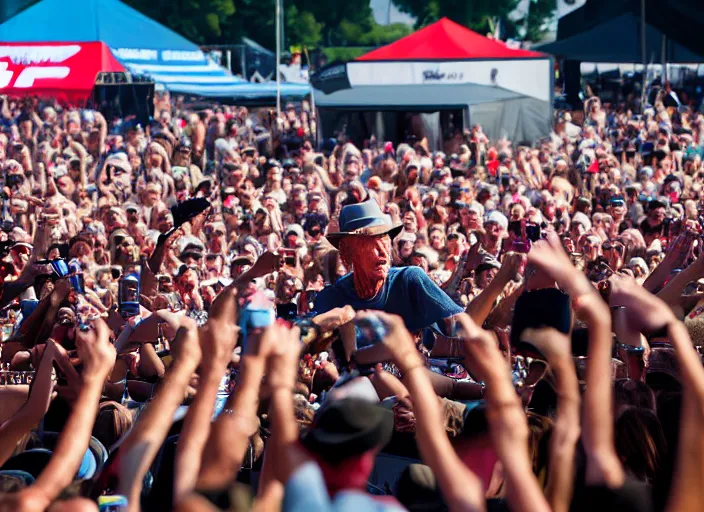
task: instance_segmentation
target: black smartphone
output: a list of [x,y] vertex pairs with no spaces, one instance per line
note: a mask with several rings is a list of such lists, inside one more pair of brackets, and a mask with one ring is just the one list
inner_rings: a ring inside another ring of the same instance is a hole
[[520,336],[525,329],[532,328],[551,327],[565,334],[570,332],[572,321],[570,299],[568,295],[555,288],[544,288],[525,292],[518,298],[515,307],[511,333],[511,343],[515,346],[521,341]]
[[[541,228],[538,224],[532,223],[526,223],[526,238],[533,242],[538,241],[542,235]],[[516,237],[521,238],[523,237],[522,230],[521,221],[511,221],[508,226],[508,231],[516,236]]]

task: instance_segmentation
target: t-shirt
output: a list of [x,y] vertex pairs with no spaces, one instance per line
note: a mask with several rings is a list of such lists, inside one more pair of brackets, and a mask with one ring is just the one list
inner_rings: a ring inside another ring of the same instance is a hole
[[352,272],[341,278],[333,285],[328,286],[319,293],[315,301],[315,312],[320,314],[349,304],[354,310],[379,310],[402,317],[408,330],[415,332],[462,312],[462,308],[455,304],[447,294],[435,284],[425,272],[419,267],[412,266],[403,268],[393,267],[389,270],[388,276],[381,290],[374,298],[367,300],[362,299],[357,295],[354,285]]
[[286,483],[282,508],[283,512],[302,511],[327,511],[352,512],[363,511],[400,512],[406,510],[393,499],[381,500],[360,491],[352,490],[338,492],[333,499],[329,497],[320,467],[313,462],[307,462],[297,468]]

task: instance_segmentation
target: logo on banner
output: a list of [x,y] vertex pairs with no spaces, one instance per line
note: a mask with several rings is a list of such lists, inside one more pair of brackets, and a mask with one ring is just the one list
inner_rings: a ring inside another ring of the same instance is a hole
[[70,74],[70,68],[66,66],[53,65],[62,63],[75,55],[80,51],[81,47],[77,45],[63,46],[0,46],[0,59],[6,58],[15,65],[21,66],[22,69],[14,71],[9,68],[9,62],[0,62],[0,89],[8,87],[14,81],[14,88],[30,88],[34,86],[35,80],[42,79],[64,79]]
[[439,68],[434,70],[425,70],[422,72],[423,82],[458,82],[463,80],[464,73],[455,71],[447,72],[442,72]]

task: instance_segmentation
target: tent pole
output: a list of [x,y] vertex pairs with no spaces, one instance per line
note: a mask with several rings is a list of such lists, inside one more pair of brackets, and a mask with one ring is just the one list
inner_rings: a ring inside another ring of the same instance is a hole
[[662,81],[664,87],[664,82],[668,80],[667,59],[667,37],[663,32],[661,43],[661,60],[663,69],[662,72]]
[[281,94],[280,71],[281,43],[281,0],[276,0],[276,14],[275,18],[276,24],[276,97],[277,123],[281,115]]
[[647,67],[648,69],[647,54],[646,21],[646,7],[645,0],[641,0],[641,14],[640,18],[641,24],[641,53],[643,69],[642,81],[641,106],[641,113],[644,111],[646,94],[647,76]]

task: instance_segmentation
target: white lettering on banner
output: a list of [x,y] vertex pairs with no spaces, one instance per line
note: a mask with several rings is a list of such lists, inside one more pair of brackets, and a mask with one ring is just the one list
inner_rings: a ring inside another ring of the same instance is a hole
[[27,67],[20,73],[15,82],[15,88],[29,88],[33,86],[35,79],[42,79],[47,78],[62,79],[68,77],[71,68],[62,66],[55,66],[51,67]]
[[8,63],[4,62],[0,62],[0,90],[8,86],[14,74],[12,71],[7,71]]
[[74,56],[81,50],[81,46],[76,45],[38,46],[8,46],[0,45],[0,59],[8,57],[13,64],[26,65],[46,63],[60,63]]
[[161,56],[163,61],[201,61],[205,60],[205,55],[200,51],[184,51],[166,50],[161,52]]
[[114,54],[120,59],[131,60],[141,60],[150,61],[158,60],[158,51],[156,50],[141,49],[127,48],[118,48],[113,50]]
[[[29,88],[33,87],[35,80],[48,78],[59,79],[66,78],[70,72],[70,67],[60,66],[36,67],[25,67],[19,74],[15,81],[14,87],[19,88]],[[0,90],[9,86],[15,73],[12,71],[8,70],[8,63],[4,62],[0,62]]]

